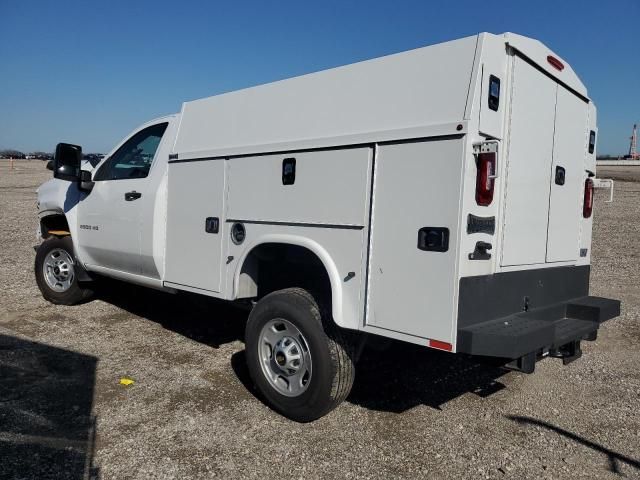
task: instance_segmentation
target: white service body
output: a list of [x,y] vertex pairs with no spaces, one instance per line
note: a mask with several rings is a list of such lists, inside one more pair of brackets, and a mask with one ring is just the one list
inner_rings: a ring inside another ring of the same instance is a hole
[[[229,300],[258,297],[261,279],[253,253],[262,245],[290,245],[302,248],[321,261],[330,283],[332,317],[339,326],[447,350],[474,351],[460,348],[461,285],[466,277],[490,279],[502,274],[542,271],[560,267],[586,267],[588,289],[592,220],[583,216],[584,184],[595,171],[596,108],[570,65],[538,41],[510,33],[501,35],[483,34],[182,104],[182,112],[141,125],[94,168],[94,188],[86,193],[72,183],[52,179],[39,190],[41,224],[46,237],[48,218],[65,215],[79,262],[85,270],[156,288],[184,290]],[[145,177],[101,180],[101,169],[116,168],[108,162],[133,137],[160,124],[167,124]],[[478,154],[483,148],[495,153],[492,200],[487,206],[477,204]],[[419,249],[421,228],[447,229],[448,237],[445,251]],[[294,184],[283,184],[285,162],[295,158]],[[489,258],[470,258],[479,242],[490,243]],[[246,235],[239,245],[231,239],[231,226],[242,223]],[[499,79],[498,103],[491,109],[490,78]],[[470,215],[484,219],[481,231],[470,231]],[[206,218],[218,219],[218,233],[205,231]],[[514,292],[515,311],[529,294]],[[556,183],[558,167],[564,169],[562,186]],[[485,320],[516,312],[506,311],[486,316]],[[124,199],[133,191],[140,197]]]

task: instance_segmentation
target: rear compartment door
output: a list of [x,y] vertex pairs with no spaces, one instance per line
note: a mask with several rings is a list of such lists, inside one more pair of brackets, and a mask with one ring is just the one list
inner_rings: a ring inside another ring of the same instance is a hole
[[506,193],[502,250],[502,266],[544,263],[546,258],[547,230],[549,207],[549,187],[553,150],[555,108],[557,83],[516,55],[514,60],[507,173],[506,180]]
[[578,259],[580,215],[584,158],[587,143],[588,103],[516,55],[514,61],[504,219],[501,265],[505,266],[528,265],[567,261]]
[[549,217],[546,262],[572,261],[578,259],[579,243],[579,224],[581,217],[581,201],[584,158],[587,146],[588,116],[588,104],[562,86],[558,86],[557,93],[554,142],[549,205]]

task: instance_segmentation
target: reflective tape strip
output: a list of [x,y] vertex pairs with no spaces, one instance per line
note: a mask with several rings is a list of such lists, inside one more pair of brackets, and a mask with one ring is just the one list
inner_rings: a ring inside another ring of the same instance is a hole
[[429,347],[446,351],[452,351],[452,345],[449,343],[441,341],[435,340],[430,339],[428,345]]

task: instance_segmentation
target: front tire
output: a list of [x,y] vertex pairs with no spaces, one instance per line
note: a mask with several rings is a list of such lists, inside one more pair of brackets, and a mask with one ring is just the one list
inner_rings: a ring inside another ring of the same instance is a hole
[[40,244],[36,252],[35,265],[35,275],[38,286],[44,298],[53,304],[68,305],[73,305],[85,302],[91,298],[93,291],[85,286],[80,285],[78,281],[78,274],[71,236],[63,237],[50,237]]
[[286,417],[299,422],[312,421],[330,412],[347,397],[353,384],[354,372],[352,345],[344,331],[335,325],[327,312],[308,291],[300,288],[289,288],[271,293],[259,301],[250,314],[246,329],[246,354],[249,372],[257,388],[272,408]]

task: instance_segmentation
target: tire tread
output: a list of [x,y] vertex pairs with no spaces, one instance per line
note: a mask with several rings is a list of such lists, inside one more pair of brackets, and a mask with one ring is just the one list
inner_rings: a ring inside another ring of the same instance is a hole
[[[314,294],[304,288],[292,287],[273,292],[262,298],[260,302],[270,302],[280,297],[290,304],[294,304],[302,310],[308,312],[307,318],[316,324],[317,330],[322,336],[327,346],[331,371],[331,385],[329,393],[329,399],[322,405],[311,406],[303,412],[298,410],[294,415],[275,404],[277,410],[292,419],[305,422],[312,421],[325,415],[337,407],[340,403],[346,399],[351,390],[354,380],[355,373],[354,364],[354,343],[349,332],[337,326],[332,319],[331,310],[323,299],[327,297],[320,294]],[[246,329],[251,328],[251,315]]]
[[77,271],[75,280],[67,292],[57,292],[53,291],[47,286],[42,274],[42,263],[45,255],[54,248],[60,248],[65,249],[76,262],[71,237],[67,236],[63,237],[57,237],[53,236],[46,239],[39,245],[34,262],[34,271],[37,284],[42,294],[43,298],[52,303],[58,305],[64,305],[69,306],[84,303],[91,299],[94,293],[92,289],[80,284],[77,279]]
[[312,313],[320,323],[324,331],[332,360],[336,368],[333,377],[333,383],[331,393],[332,401],[326,410],[325,414],[336,408],[341,403],[346,399],[350,392],[355,378],[354,357],[354,344],[353,339],[349,338],[348,333],[336,325],[332,319],[330,310],[324,302],[318,302],[315,297],[323,298],[319,296],[315,296],[303,288],[295,287],[279,291],[280,292],[299,296],[306,303],[317,306],[317,311]]

